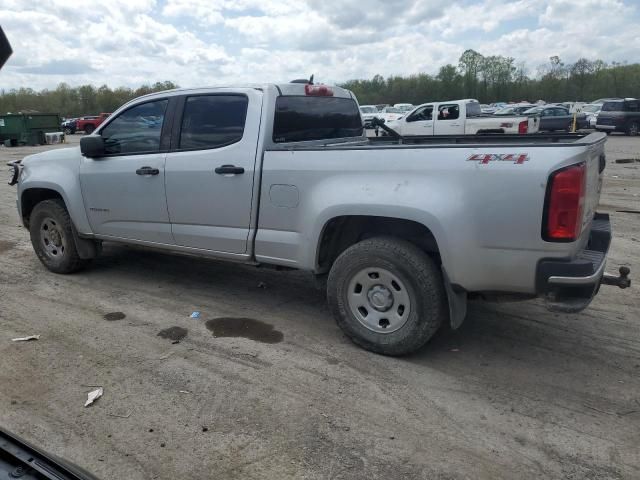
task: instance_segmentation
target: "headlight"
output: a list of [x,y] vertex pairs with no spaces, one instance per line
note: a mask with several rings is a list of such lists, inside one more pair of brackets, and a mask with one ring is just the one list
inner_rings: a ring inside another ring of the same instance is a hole
[[12,186],[18,183],[18,176],[19,178],[20,169],[18,165],[14,163],[10,164],[7,164],[10,166],[9,173],[9,180],[8,184]]

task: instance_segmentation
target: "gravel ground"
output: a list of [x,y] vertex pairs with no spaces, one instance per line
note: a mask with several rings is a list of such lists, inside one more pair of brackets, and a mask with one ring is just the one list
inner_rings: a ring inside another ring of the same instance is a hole
[[[47,272],[37,259],[15,211],[15,188],[2,183],[0,195],[0,425],[106,479],[218,478],[223,479],[538,479],[542,478],[603,479],[640,478],[640,289],[637,281],[628,291],[605,286],[587,311],[577,315],[547,313],[540,301],[506,304],[472,303],[465,324],[457,331],[442,330],[422,352],[406,358],[385,358],[356,348],[339,332],[310,276],[297,272],[279,272],[113,245],[85,272],[64,277]],[[629,264],[633,275],[640,271],[640,163],[614,163],[619,158],[640,158],[640,139],[612,135],[607,143],[608,161],[600,210],[611,213],[615,232],[607,270]],[[4,161],[51,147],[0,148],[0,162]],[[104,386],[104,396],[88,409],[82,406],[92,385]],[[242,317],[248,338],[229,337],[238,321]],[[13,343],[10,338],[40,333],[40,341]],[[188,316],[195,310],[202,312],[199,320]]]

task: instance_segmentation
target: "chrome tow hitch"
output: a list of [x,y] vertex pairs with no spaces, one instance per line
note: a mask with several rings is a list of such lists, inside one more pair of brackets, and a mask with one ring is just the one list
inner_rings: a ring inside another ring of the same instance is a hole
[[630,271],[629,267],[621,266],[619,269],[620,276],[616,276],[615,274],[604,273],[601,280],[602,284],[617,286],[622,289],[627,288],[631,285],[631,281],[629,277]]

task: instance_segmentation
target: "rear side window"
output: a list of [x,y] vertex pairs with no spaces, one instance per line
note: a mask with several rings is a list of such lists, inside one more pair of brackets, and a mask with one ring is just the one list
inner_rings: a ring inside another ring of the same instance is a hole
[[467,114],[468,117],[475,116],[480,116],[482,112],[481,111],[480,104],[476,102],[471,102],[466,104],[466,108]]
[[625,111],[633,112],[637,112],[639,109],[639,103],[636,101],[628,101],[630,102],[625,102]]
[[160,147],[161,131],[168,100],[163,99],[137,105],[121,113],[104,128],[100,133],[104,140],[105,154],[130,154],[159,152]]
[[274,121],[273,140],[276,143],[331,139],[360,136],[364,133],[359,110],[356,103],[353,99],[347,98],[300,96],[279,96],[276,101],[276,109]]
[[602,108],[601,111],[623,111],[623,102],[608,102],[604,103]]
[[459,118],[459,106],[456,104],[446,104],[438,106],[438,120],[454,120]]
[[235,143],[242,139],[246,118],[248,103],[248,97],[241,95],[205,95],[188,97],[186,100],[181,127],[179,149],[206,149],[217,148]]

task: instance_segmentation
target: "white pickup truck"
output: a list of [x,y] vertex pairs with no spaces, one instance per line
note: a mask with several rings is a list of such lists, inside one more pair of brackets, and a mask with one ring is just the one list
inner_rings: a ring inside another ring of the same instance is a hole
[[409,353],[424,345],[444,321],[457,328],[465,317],[467,298],[546,298],[553,307],[576,312],[586,307],[604,282],[628,286],[627,270],[618,277],[603,274],[611,233],[608,216],[596,212],[604,166],[605,134],[550,136],[461,136],[370,139],[364,135],[361,113],[353,93],[341,88],[295,83],[228,88],[179,89],[143,96],[122,106],[75,148],[51,150],[12,164],[10,184],[17,184],[18,215],[29,232],[35,253],[47,269],[57,273],[73,273],[99,254],[103,241],[133,244],[189,255],[309,271],[327,280],[327,299],[338,324],[355,343],[376,352],[393,355]]
[[[464,99],[451,101],[426,103],[418,106],[398,120],[386,122],[386,126],[403,136],[458,135],[470,135],[490,133],[519,134],[537,133],[539,129],[539,118],[523,116],[505,116],[497,117],[483,114],[477,100],[471,99]],[[381,132],[383,136],[387,132]]]

